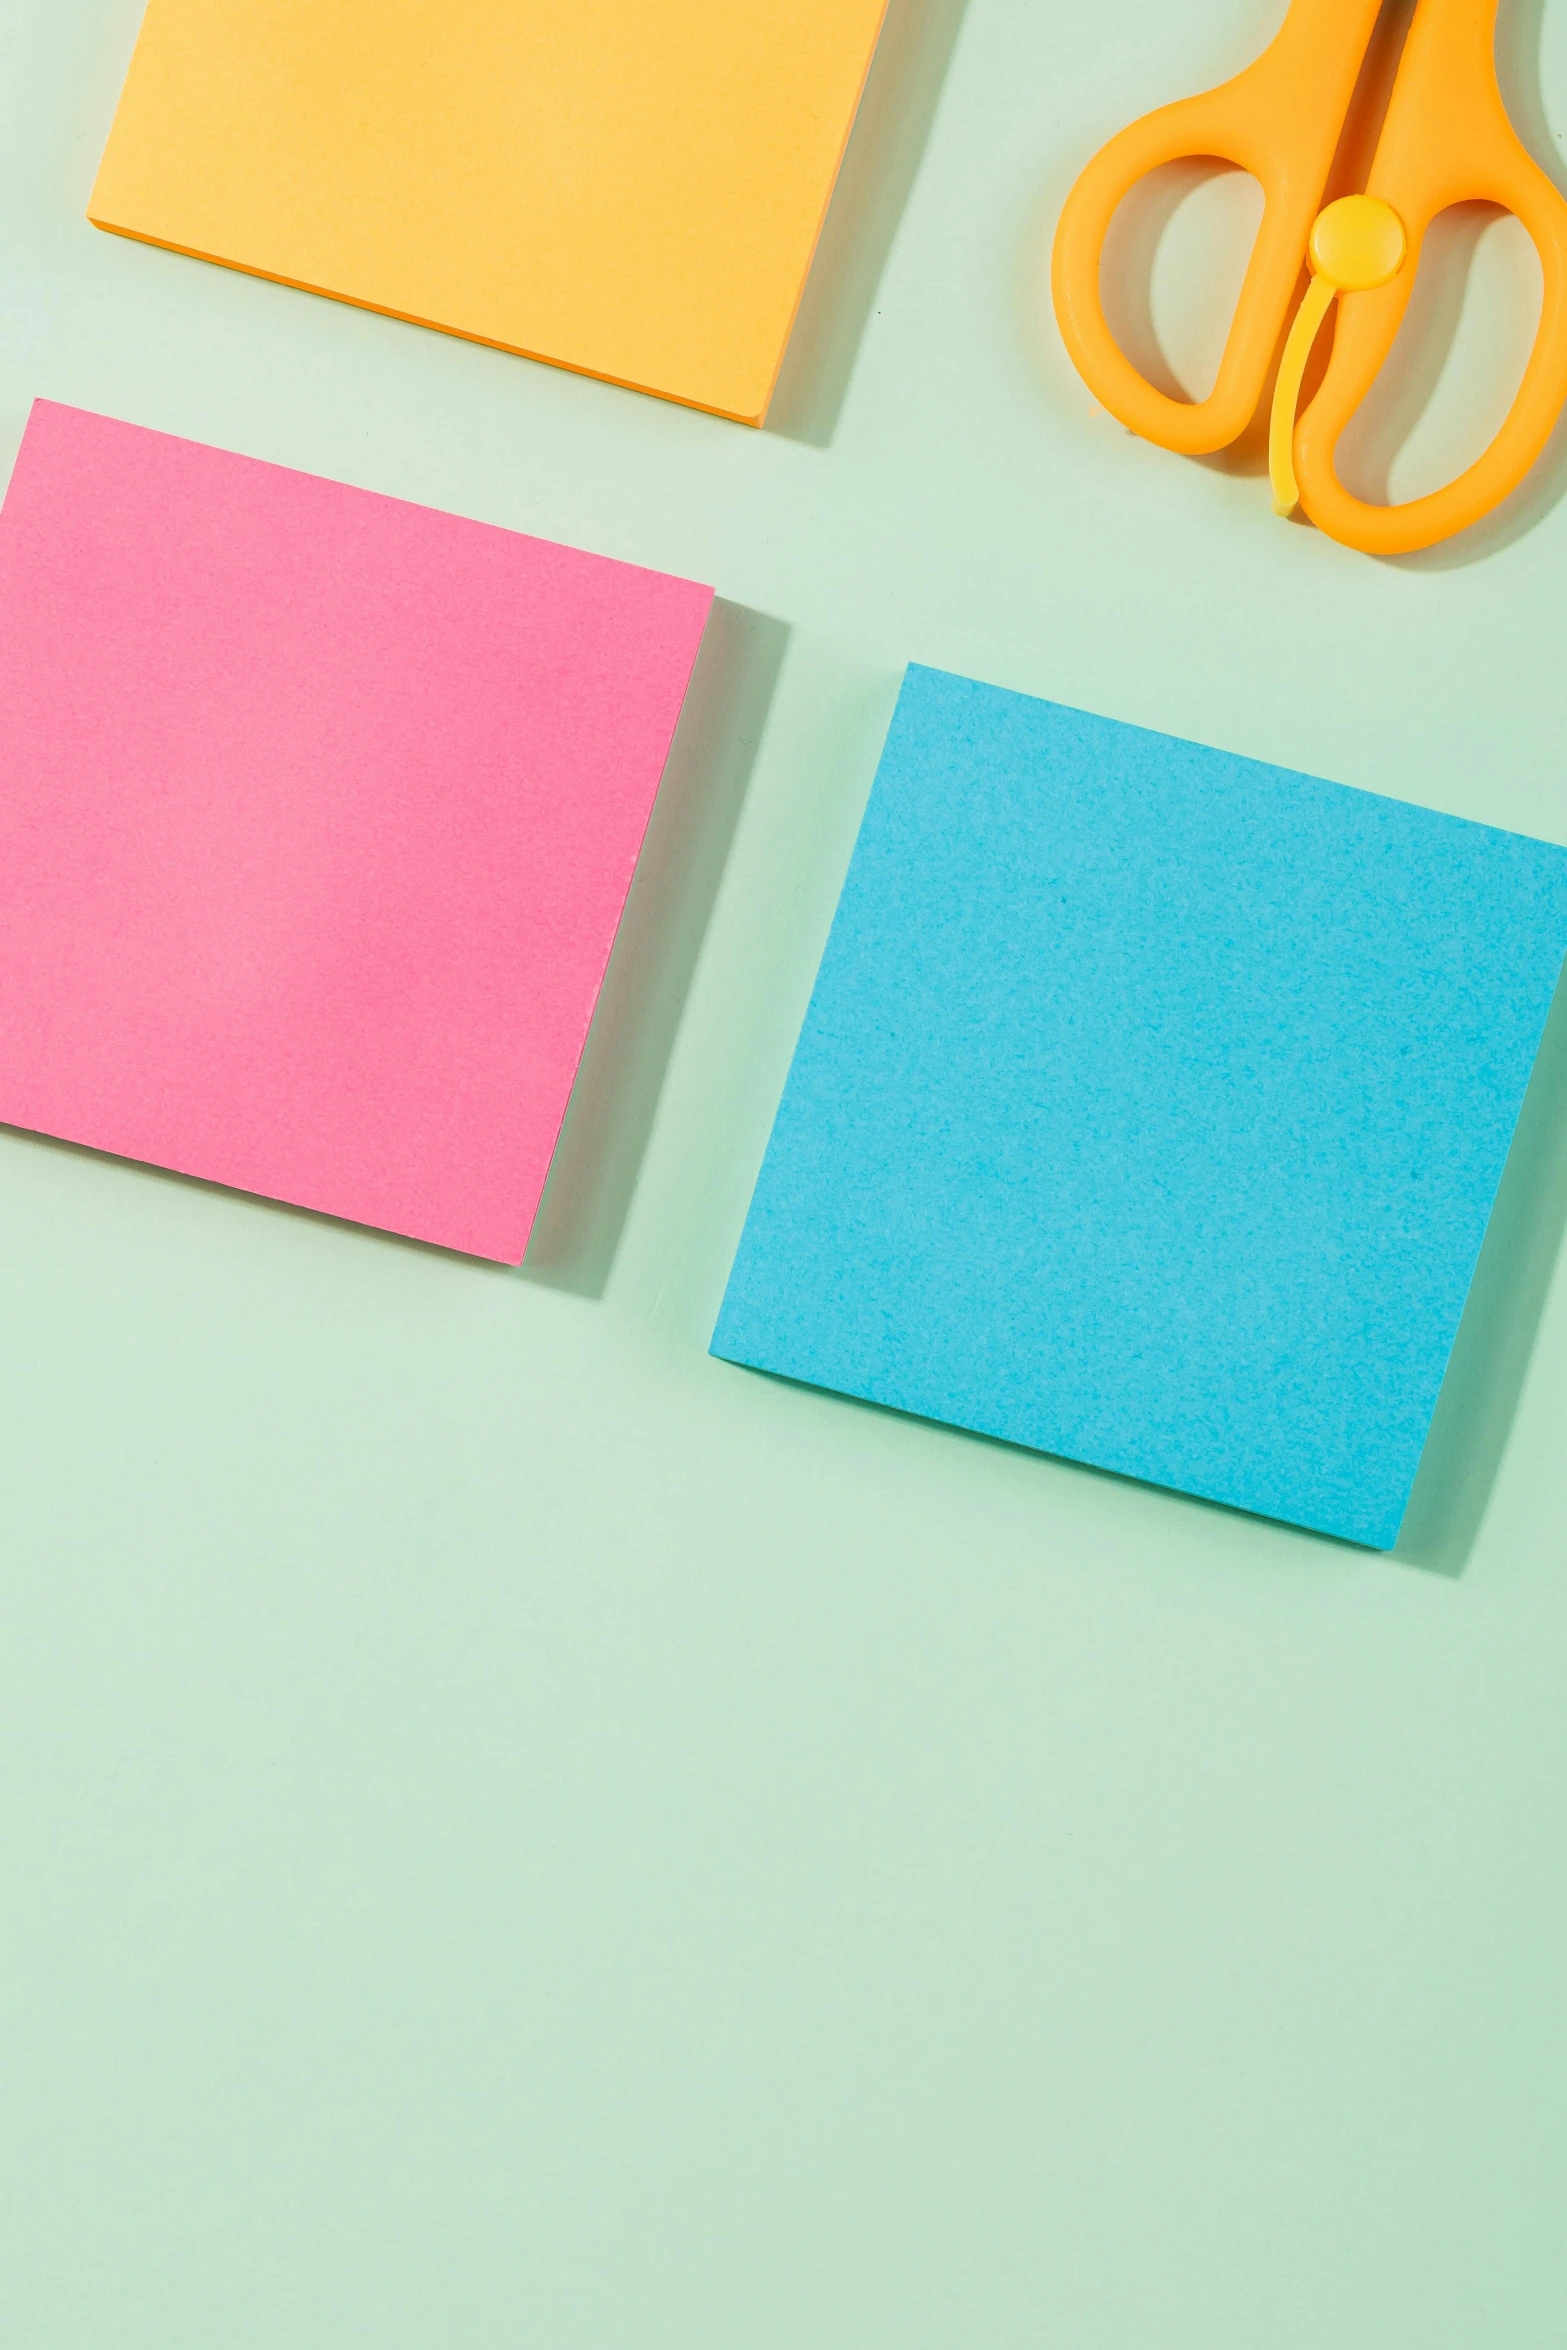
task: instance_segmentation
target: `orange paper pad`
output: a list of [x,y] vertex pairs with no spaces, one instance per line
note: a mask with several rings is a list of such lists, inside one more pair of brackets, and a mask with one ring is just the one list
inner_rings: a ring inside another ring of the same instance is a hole
[[100,226],[755,423],[766,411],[887,0],[386,0],[151,0],[89,210]]

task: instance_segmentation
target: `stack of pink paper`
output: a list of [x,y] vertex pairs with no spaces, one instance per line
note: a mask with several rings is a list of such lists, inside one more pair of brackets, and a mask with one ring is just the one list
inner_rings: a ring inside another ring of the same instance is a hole
[[40,401],[33,411],[0,521],[0,1120],[499,1260],[521,1261],[712,598],[707,588]]

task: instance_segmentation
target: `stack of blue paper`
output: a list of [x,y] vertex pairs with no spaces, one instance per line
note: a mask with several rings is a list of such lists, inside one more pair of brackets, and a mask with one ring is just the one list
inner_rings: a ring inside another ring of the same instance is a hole
[[908,673],[749,1216],[712,1348],[728,1359],[1382,1548],[1395,1541],[1567,946],[1567,852],[1515,835],[916,667]]

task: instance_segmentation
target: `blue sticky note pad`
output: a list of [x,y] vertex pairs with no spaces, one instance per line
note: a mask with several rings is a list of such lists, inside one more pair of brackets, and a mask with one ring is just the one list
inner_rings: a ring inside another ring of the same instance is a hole
[[1383,1549],[1395,1541],[1567,945],[1567,852],[1530,839],[917,667],[907,675],[712,1343],[717,1356]]

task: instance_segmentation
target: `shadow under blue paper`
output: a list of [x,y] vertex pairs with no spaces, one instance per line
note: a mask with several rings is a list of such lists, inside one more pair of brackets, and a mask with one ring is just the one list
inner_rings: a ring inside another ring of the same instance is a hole
[[1394,1556],[1400,1562],[1450,1576],[1461,1575],[1475,1544],[1508,1438],[1567,1223],[1567,989],[1566,982],[1557,991],[1439,1398]]

